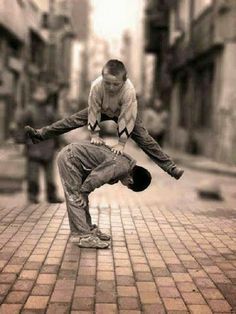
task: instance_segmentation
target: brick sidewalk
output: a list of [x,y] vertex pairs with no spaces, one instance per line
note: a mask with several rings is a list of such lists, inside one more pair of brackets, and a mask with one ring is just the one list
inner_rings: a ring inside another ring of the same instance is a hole
[[105,313],[135,314],[142,313],[197,313],[236,313],[236,210],[231,207],[233,187],[235,182],[232,178],[225,178],[223,182],[229,193],[225,202],[203,202],[196,199],[193,184],[204,175],[187,171],[182,181],[175,181],[163,173],[155,172],[154,167],[151,171],[154,175],[152,187],[143,193],[132,193],[119,185],[105,186],[91,195],[91,211],[94,223],[98,223],[101,229],[111,233],[113,238],[111,249],[105,250],[81,249],[69,242],[69,228],[65,205],[54,205],[44,204],[25,207],[20,206],[0,208],[0,267],[2,271],[0,275],[0,286],[1,314],[28,313],[85,313]]

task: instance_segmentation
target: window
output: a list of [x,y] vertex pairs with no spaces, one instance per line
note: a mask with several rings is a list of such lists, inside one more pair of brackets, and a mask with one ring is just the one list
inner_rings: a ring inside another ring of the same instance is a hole
[[40,67],[43,64],[44,60],[44,45],[41,39],[35,32],[31,31],[30,34],[30,61],[34,64]]
[[194,18],[196,18],[206,9],[213,3],[213,0],[195,0],[194,3]]
[[187,99],[188,87],[188,79],[186,75],[184,76],[183,76],[180,82],[179,102],[179,126],[186,128],[187,127],[188,113],[188,103]]
[[190,1],[188,0],[179,0],[178,4],[177,5],[178,23],[178,28],[185,32],[185,33],[189,31],[190,15]]
[[179,0],[176,4],[176,6],[171,9],[169,17],[170,35],[170,39],[169,37],[170,44],[173,44],[176,40],[178,38],[184,34],[185,35],[185,39],[188,40],[189,36],[190,20],[190,3],[192,3],[188,0]]
[[196,126],[199,128],[210,128],[212,123],[212,109],[213,93],[214,71],[214,67],[213,63],[211,63],[199,69],[198,69],[196,77],[195,88],[196,93],[195,104],[195,108]]
[[8,54],[12,57],[16,58],[20,58],[21,57],[22,49],[22,45],[18,42],[14,40],[10,39],[8,42]]

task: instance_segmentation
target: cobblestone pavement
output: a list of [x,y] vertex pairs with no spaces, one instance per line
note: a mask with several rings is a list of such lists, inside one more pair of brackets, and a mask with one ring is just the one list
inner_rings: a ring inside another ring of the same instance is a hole
[[[134,193],[119,185],[102,187],[91,195],[91,212],[95,223],[99,224],[100,228],[111,233],[113,239],[111,249],[105,250],[81,249],[69,242],[69,229],[65,205],[51,205],[44,203],[37,205],[25,206],[14,197],[0,202],[0,300],[1,304],[0,313],[74,313],[95,313],[100,314],[119,313],[124,314],[155,313],[236,313],[236,209],[233,205],[236,199],[235,188],[236,179],[206,174],[195,171],[186,170],[183,179],[176,181],[164,173],[132,146],[128,151],[153,173],[153,183],[150,189],[142,193]],[[204,201],[197,198],[195,188],[205,179],[220,183],[223,190],[224,201]]]

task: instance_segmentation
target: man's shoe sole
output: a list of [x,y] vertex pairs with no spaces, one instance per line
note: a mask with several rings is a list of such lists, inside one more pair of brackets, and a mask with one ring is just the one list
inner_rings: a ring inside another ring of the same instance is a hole
[[109,243],[101,241],[98,237],[84,237],[86,238],[81,238],[77,245],[82,248],[90,248],[101,249],[105,249],[109,247]]
[[110,246],[109,245],[110,244],[106,243],[107,245],[105,246],[97,246],[99,245],[92,246],[88,244],[82,244],[78,242],[77,244],[80,248],[84,248],[99,249],[106,249]]

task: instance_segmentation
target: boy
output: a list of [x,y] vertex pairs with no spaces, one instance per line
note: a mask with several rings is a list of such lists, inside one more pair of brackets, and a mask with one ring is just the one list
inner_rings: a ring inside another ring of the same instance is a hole
[[[27,161],[27,187],[28,201],[31,203],[39,203],[38,196],[40,191],[39,182],[39,172],[41,167],[44,173],[46,186],[47,200],[50,203],[61,203],[62,201],[57,195],[54,171],[54,161],[55,151],[57,147],[57,143],[56,139],[49,139],[34,146],[28,138],[25,139],[25,149]],[[52,107],[48,102],[48,93],[45,86],[39,84],[32,93],[32,102],[18,119],[18,123],[19,127],[29,124],[36,128],[39,128],[46,124],[49,124],[55,122],[55,115]]]
[[96,189],[105,184],[113,184],[119,181],[130,189],[137,192],[142,191],[147,188],[151,181],[151,174],[145,169],[136,165],[136,161],[127,154],[121,154],[117,156],[109,147],[102,144],[100,146],[92,144],[88,141],[82,141],[79,143],[70,144],[62,149],[58,156],[58,165],[61,179],[64,190],[70,227],[72,236],[71,241],[77,244],[81,247],[94,248],[107,248],[109,245],[110,236],[100,231],[97,226],[92,224],[91,217],[89,212],[88,195]]
[[158,165],[165,171],[172,176],[177,179],[181,177],[184,171],[178,168],[168,155],[164,153],[159,145],[148,133],[144,127],[139,113],[137,113],[137,103],[135,90],[131,82],[127,77],[127,72],[123,62],[116,60],[109,60],[103,68],[102,75],[93,82],[91,88],[88,101],[88,110],[87,108],[67,118],[61,120],[53,124],[37,130],[26,126],[26,131],[34,143],[59,135],[87,124],[91,135],[91,143],[98,145],[102,145],[104,143],[103,139],[99,137],[100,123],[102,121],[111,119],[118,123],[118,142],[111,150],[117,154],[122,154],[126,143],[130,136],[146,154]]

